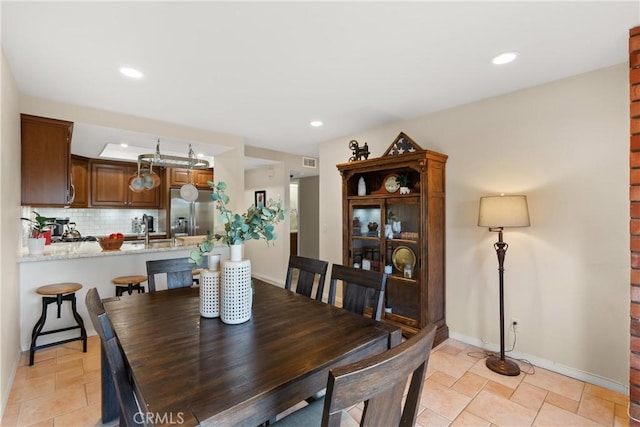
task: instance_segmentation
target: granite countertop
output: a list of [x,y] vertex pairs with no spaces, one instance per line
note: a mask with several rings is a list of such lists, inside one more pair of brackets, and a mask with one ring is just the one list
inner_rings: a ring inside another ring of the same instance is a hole
[[103,251],[98,242],[85,241],[83,242],[57,243],[45,246],[44,253],[39,255],[28,254],[27,249],[24,248],[23,253],[18,258],[18,262],[31,262],[72,259],[109,256],[118,256],[156,252],[165,252],[178,251],[197,248],[196,244],[179,244],[175,245],[170,241],[152,242],[149,247],[145,247],[144,243],[136,241],[132,242],[125,242],[119,250],[107,251]]

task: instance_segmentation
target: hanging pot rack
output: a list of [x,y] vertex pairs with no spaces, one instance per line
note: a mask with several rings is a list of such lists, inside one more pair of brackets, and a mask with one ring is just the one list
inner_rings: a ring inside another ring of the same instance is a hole
[[152,154],[142,154],[138,156],[138,166],[145,166],[177,167],[190,169],[206,169],[210,167],[207,160],[197,158],[190,144],[189,145],[189,151],[187,157],[164,155],[160,153],[160,145],[159,138],[156,147],[156,152]]

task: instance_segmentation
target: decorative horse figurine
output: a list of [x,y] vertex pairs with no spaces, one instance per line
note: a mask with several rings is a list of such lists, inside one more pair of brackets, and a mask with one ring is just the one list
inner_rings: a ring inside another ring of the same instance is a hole
[[349,147],[352,151],[352,157],[350,157],[349,162],[360,160],[363,158],[367,160],[370,153],[368,149],[368,145],[365,141],[363,148],[362,146],[361,148],[356,140],[350,140]]

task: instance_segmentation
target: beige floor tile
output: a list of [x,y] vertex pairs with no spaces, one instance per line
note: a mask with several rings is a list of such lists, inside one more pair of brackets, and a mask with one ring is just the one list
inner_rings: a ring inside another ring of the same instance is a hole
[[499,374],[490,370],[486,366],[486,360],[482,359],[484,360],[479,360],[473,365],[469,371],[495,382],[499,383],[508,387],[514,390],[523,380],[524,374],[520,374],[519,376],[508,376]]
[[21,364],[19,364],[16,370],[13,383],[11,388],[19,387],[23,385],[24,385],[28,378],[28,373],[29,367]]
[[101,358],[99,352],[97,353],[99,354],[94,354],[88,357],[85,357],[82,361],[85,371],[94,371],[98,370],[99,372],[101,365]]
[[65,426],[95,426],[101,424],[101,407],[99,403],[97,403],[67,413],[54,418],[54,427]]
[[494,424],[501,426],[530,426],[536,416],[536,411],[527,408],[509,400],[483,390],[478,395],[467,407],[467,411],[471,413],[487,420]]
[[53,418],[49,418],[51,419],[44,420],[31,424],[28,425],[28,427],[54,427],[54,420]]
[[457,379],[463,376],[472,365],[471,363],[467,361],[443,352],[436,352],[430,356],[428,364],[428,369],[434,371],[439,371],[447,374]]
[[0,423],[0,426],[6,427],[15,426],[17,425],[17,423],[20,407],[20,403],[7,403]]
[[615,417],[613,426],[616,427],[629,427],[630,425],[630,421],[628,417]]
[[515,390],[514,389],[493,381],[488,381],[483,390],[497,395],[506,399],[510,399],[513,394]]
[[56,380],[56,389],[61,389],[74,384],[78,383],[84,375],[84,370],[81,365],[70,369],[59,372],[55,374]]
[[52,394],[55,390],[55,374],[48,374],[50,375],[32,378],[25,380],[19,387],[12,388],[8,400],[9,403],[19,403],[43,396]]
[[490,422],[467,411],[463,411],[450,426],[463,427],[488,427],[492,424]]
[[572,399],[560,395],[553,392],[549,392],[545,400],[549,403],[553,405],[573,413],[577,413],[580,401]]
[[56,358],[52,358],[50,359],[46,359],[36,363],[32,366],[27,366],[27,378],[31,379],[37,377],[50,375],[55,372]]
[[430,379],[439,383],[447,387],[451,387],[457,380],[457,378],[451,376],[445,373],[438,371],[436,371],[429,377]]
[[584,393],[596,396],[603,399],[613,402],[617,404],[627,406],[629,402],[629,398],[628,396],[605,388],[591,384],[585,383]]
[[86,395],[84,385],[74,385],[48,395],[26,401],[22,403],[18,420],[18,424],[24,425],[30,422],[40,422],[81,408],[87,405]]
[[478,375],[473,373],[467,372],[450,388],[470,397],[473,397],[479,393],[488,381],[487,379]]
[[[47,360],[55,359],[57,354],[57,348],[53,347],[37,350],[36,350],[34,354],[34,364],[42,361]],[[25,361],[28,365],[28,355]],[[29,354],[27,351],[27,355]]]
[[429,409],[425,409],[417,418],[416,423],[417,426],[426,427],[432,427],[449,426],[452,421]]
[[471,399],[470,397],[456,391],[448,388],[428,378],[424,384],[420,404],[434,412],[446,418],[450,421],[454,420],[459,414],[464,409]]
[[590,426],[598,426],[599,424],[588,419],[545,402],[539,412],[534,422],[534,426],[539,427],[547,427],[556,426],[560,427],[575,426],[587,427]]
[[459,346],[457,341],[451,340],[446,340],[441,346],[438,350],[450,355],[455,356],[457,356],[460,352],[464,350],[464,346],[460,345]]
[[584,382],[574,379],[537,367],[534,375],[527,375],[523,381],[525,382],[574,400],[578,400],[581,398],[584,387]]
[[85,384],[86,398],[87,396],[87,403],[90,405],[101,402],[101,383],[99,379],[98,381],[90,382]]
[[623,405],[617,404],[615,405],[615,409],[614,413],[615,417],[628,418],[628,403]]
[[615,404],[613,402],[588,394],[584,394],[581,400],[577,413],[579,415],[605,425],[612,425],[614,417]]
[[533,410],[538,411],[547,397],[548,391],[527,383],[522,383],[516,390],[511,397],[511,401],[518,403],[523,406]]

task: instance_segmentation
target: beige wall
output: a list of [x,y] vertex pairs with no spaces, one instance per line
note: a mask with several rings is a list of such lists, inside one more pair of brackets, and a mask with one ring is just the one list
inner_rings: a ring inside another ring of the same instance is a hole
[[[509,244],[505,265],[505,318],[518,317],[521,323],[515,352],[545,367],[622,391],[627,388],[629,371],[628,220],[628,89],[627,64],[616,66],[357,134],[321,144],[320,258],[341,263],[340,254],[334,246],[341,241],[340,210],[340,177],[334,165],[349,159],[348,140],[368,141],[372,157],[380,156],[401,130],[423,147],[448,154],[446,217],[446,317],[452,336],[480,346],[485,339],[495,349],[499,342],[497,258],[492,246],[498,236],[476,226],[479,196],[503,193],[528,195],[532,227],[505,231],[505,239]],[[513,336],[507,333],[507,349],[511,347]]]
[[[250,259],[252,264],[252,274],[266,281],[283,286],[286,274],[290,249],[289,234],[289,216],[287,215],[285,221],[275,226],[277,237],[275,241],[267,243],[263,240],[253,240],[245,242],[244,254],[245,258]],[[285,168],[284,164],[280,163],[267,168],[252,169],[245,172],[245,188],[244,205],[238,212],[244,212],[250,205],[254,203],[255,191],[265,190],[267,199],[279,200],[283,201],[283,206],[289,208],[289,170]]]
[[1,97],[0,112],[0,206],[0,262],[0,410],[0,418],[4,411],[20,354],[19,337],[19,304],[18,291],[19,275],[16,261],[19,244],[19,237],[20,189],[19,181],[15,178],[20,176],[20,126],[19,95],[16,83],[3,52],[2,53],[0,73],[1,79],[0,93]]

